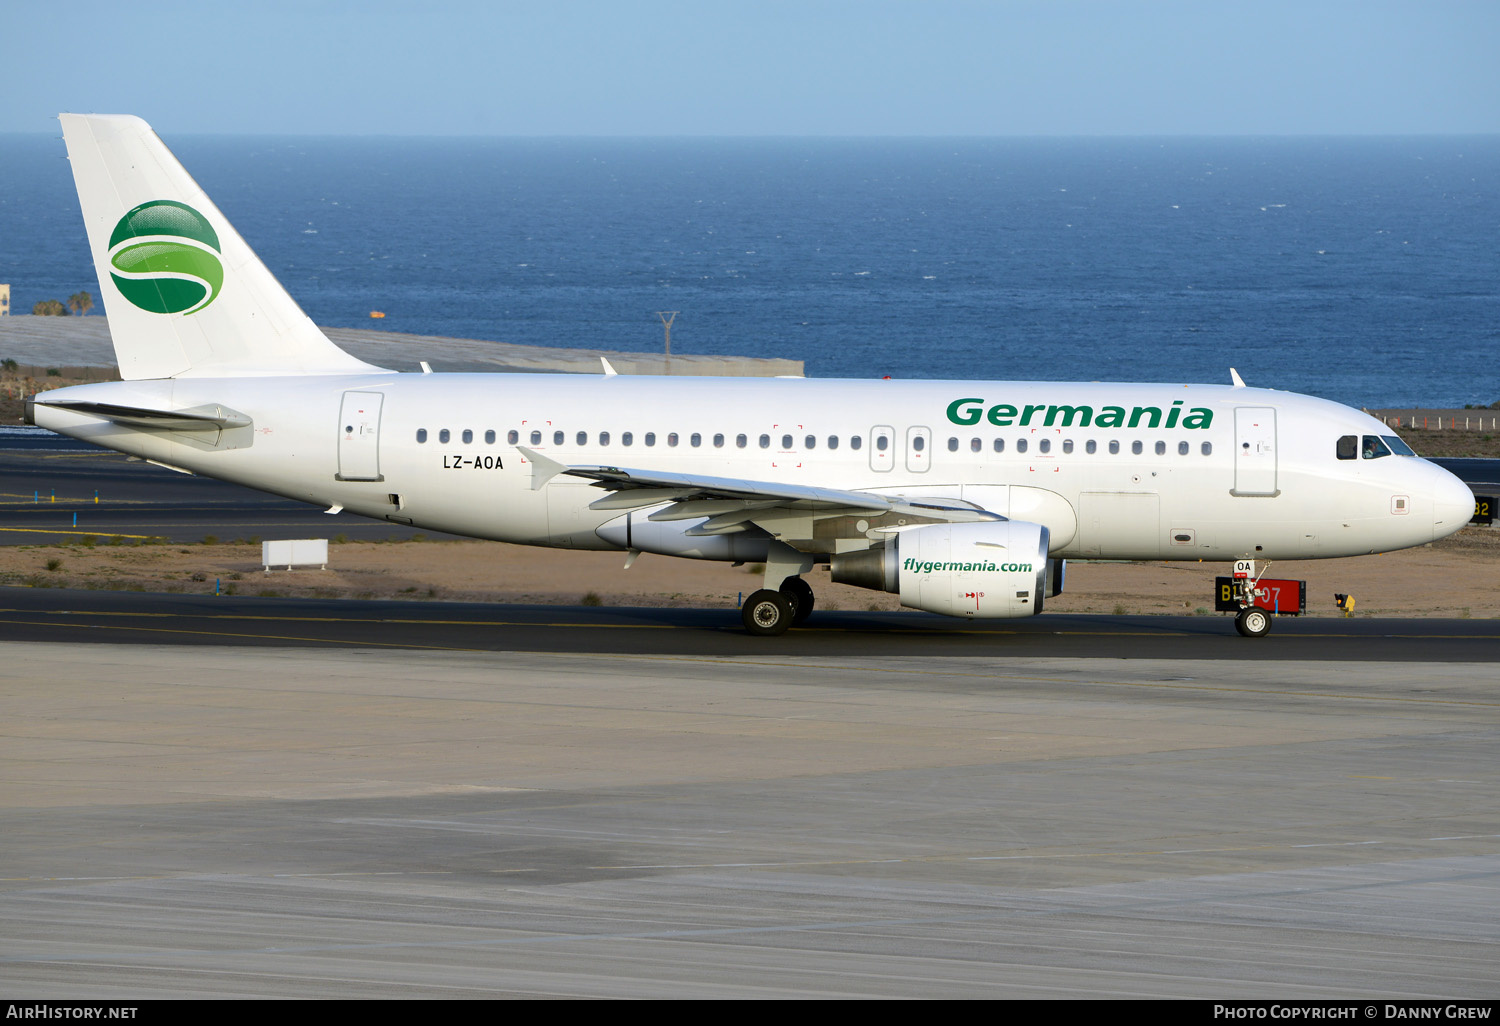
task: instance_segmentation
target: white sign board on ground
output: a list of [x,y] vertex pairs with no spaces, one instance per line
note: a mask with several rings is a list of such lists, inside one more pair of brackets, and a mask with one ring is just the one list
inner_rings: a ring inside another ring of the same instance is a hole
[[262,541],[262,560],[266,573],[274,566],[284,566],[289,570],[296,565],[317,565],[324,570],[328,561],[328,539],[295,539],[293,540]]

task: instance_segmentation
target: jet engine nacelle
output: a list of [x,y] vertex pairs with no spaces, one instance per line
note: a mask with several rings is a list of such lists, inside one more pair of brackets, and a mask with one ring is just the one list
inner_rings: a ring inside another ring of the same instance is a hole
[[901,594],[902,605],[951,616],[982,618],[1015,618],[1041,613],[1046,595],[1060,592],[1062,573],[1061,560],[1053,567],[1048,558],[1049,530],[1040,524],[1017,521],[925,525],[897,532],[884,547],[834,556],[831,567],[833,581]]

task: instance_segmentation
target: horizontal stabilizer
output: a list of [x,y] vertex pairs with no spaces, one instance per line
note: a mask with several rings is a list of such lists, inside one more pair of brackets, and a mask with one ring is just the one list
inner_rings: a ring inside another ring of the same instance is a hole
[[121,424],[165,430],[212,430],[250,426],[253,420],[246,415],[217,404],[209,404],[186,409],[165,410],[80,400],[59,400],[50,402],[40,401],[38,405],[99,417]]

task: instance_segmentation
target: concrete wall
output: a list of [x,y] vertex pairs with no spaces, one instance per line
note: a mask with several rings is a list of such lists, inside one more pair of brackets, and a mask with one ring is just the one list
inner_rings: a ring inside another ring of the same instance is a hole
[[[803,361],[708,355],[673,355],[669,365],[662,354],[525,346],[490,341],[444,338],[367,329],[323,328],[330,339],[354,355],[375,364],[403,371],[417,371],[419,362],[426,359],[435,371],[513,371],[599,373],[603,355],[620,374],[664,374],[707,376],[801,376]],[[106,316],[39,317],[27,314],[0,319],[0,357],[42,366],[115,366],[115,357]]]

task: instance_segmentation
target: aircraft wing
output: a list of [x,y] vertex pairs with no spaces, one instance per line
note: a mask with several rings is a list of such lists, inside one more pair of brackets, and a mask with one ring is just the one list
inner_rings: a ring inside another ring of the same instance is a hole
[[652,521],[708,518],[705,523],[688,530],[689,535],[725,533],[753,524],[780,533],[771,525],[791,517],[818,519],[836,516],[865,515],[875,519],[887,514],[905,515],[924,523],[998,521],[1006,518],[960,500],[889,496],[866,491],[834,489],[780,482],[769,482],[597,465],[564,465],[525,447],[517,448],[533,465],[533,488],[539,488],[558,474],[586,479],[608,493],[589,505],[594,510],[629,510],[667,504],[649,515]]

